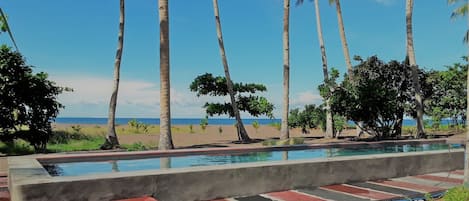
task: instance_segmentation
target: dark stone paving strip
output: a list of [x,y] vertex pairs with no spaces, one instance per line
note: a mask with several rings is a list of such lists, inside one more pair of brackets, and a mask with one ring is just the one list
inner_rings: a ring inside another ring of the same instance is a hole
[[317,188],[318,189],[300,189],[297,191],[304,193],[316,196],[327,199],[339,201],[369,201],[369,199],[365,199],[359,198],[345,194],[329,191]]
[[416,197],[422,197],[423,194],[418,192],[407,190],[396,188],[379,185],[370,183],[362,182],[363,183],[359,183],[349,184],[351,185],[364,188],[368,188],[373,190],[377,190],[380,191],[394,194],[403,195],[403,197],[413,198]]
[[236,200],[241,201],[271,201],[273,200],[257,195],[255,196],[251,196],[245,197],[235,198]]

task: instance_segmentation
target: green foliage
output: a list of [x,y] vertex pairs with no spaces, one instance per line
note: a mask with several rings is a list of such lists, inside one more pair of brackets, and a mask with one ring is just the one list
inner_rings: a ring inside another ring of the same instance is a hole
[[[355,57],[361,62],[353,70],[353,76],[351,79],[346,75],[344,79],[340,85],[329,84],[329,86],[334,86],[331,95],[331,107],[334,113],[345,117],[355,122],[363,122],[365,131],[379,139],[383,138],[399,136],[401,131],[402,121],[404,114],[416,117],[414,95],[414,91],[411,81],[411,68],[403,62],[391,61],[387,63],[380,60],[375,55],[364,61],[359,57]],[[423,71],[419,71],[419,79],[423,90],[424,98],[428,97],[431,92],[431,87],[424,81],[426,75]],[[331,80],[335,81],[337,75],[331,75]],[[322,85],[322,91],[328,89]]]
[[59,109],[63,107],[57,100],[57,96],[64,91],[71,91],[71,89],[59,87],[52,81],[48,80],[47,74],[42,72],[35,74],[32,70],[32,66],[27,65],[20,53],[11,51],[8,47],[0,47],[0,105],[2,109],[0,111],[0,139],[5,142],[18,138],[26,140],[34,147],[37,152],[45,152],[47,143],[52,132],[51,123],[58,114]]
[[466,187],[462,186],[458,186],[448,190],[446,194],[443,196],[443,200],[446,201],[468,201],[469,199],[469,189]]
[[33,146],[32,148],[29,143],[23,140],[19,139],[8,142],[0,142],[0,152],[4,154],[6,154],[10,156],[18,155],[22,155],[33,154],[34,152]]
[[298,108],[290,111],[288,122],[290,128],[301,128],[303,134],[304,133],[309,133],[308,129],[320,127],[325,128],[326,114],[324,110],[320,107],[315,106],[317,105],[311,104],[313,105],[305,105],[303,110],[301,112]]
[[466,97],[467,91],[467,81],[466,83],[467,76],[468,64],[455,63],[451,66],[446,66],[446,70],[440,71],[430,71],[426,81],[429,85],[433,86],[432,91],[433,92],[426,102],[426,111],[427,115],[431,116],[434,123],[433,128],[438,129],[443,118],[448,118],[452,120],[451,125],[456,126],[464,124],[466,117],[466,113],[467,101]]
[[132,144],[126,144],[121,146],[124,148],[128,151],[143,151],[148,150],[151,148],[147,146],[140,142],[136,142]]
[[[265,115],[273,119],[273,113],[274,105],[268,101],[265,97],[252,95],[257,92],[264,92],[267,90],[265,86],[261,84],[252,84],[234,83],[233,86],[239,110],[247,112],[253,116],[258,117],[256,116]],[[203,95],[214,96],[227,96],[228,92],[226,82],[226,78],[221,76],[213,77],[211,73],[206,73],[195,78],[190,86],[190,90],[196,93],[198,97]],[[230,103],[210,103],[208,102],[203,106],[206,110],[208,116],[221,115],[229,115],[230,117],[234,117],[234,112]],[[247,92],[250,95],[246,95]]]
[[257,133],[260,126],[259,122],[256,120],[252,122],[252,124],[253,128],[256,130],[256,134]]
[[48,143],[51,144],[67,144],[71,142],[69,141],[76,140],[88,140],[92,139],[92,137],[88,135],[86,135],[80,132],[75,130],[72,132],[65,131],[61,130],[57,130],[59,131],[53,131]]
[[135,120],[137,119],[133,119],[129,121],[128,120],[128,125],[132,130],[133,128],[134,133],[138,133],[142,132],[144,133],[148,133],[148,127],[149,125],[142,122]]
[[205,131],[208,125],[208,116],[204,116],[206,117],[200,120],[200,126],[203,131]]
[[271,139],[263,141],[262,144],[264,146],[278,146],[291,145],[304,144],[304,138],[293,137],[295,138],[291,138],[283,140],[277,140]]

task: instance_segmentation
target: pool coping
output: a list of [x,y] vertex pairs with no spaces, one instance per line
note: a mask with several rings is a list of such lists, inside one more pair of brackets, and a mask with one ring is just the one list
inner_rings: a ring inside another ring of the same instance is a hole
[[[71,159],[85,159],[88,154],[69,154],[49,156],[39,155],[12,157],[8,159],[10,164],[9,183],[13,201],[18,200],[31,200],[35,196],[49,196],[48,199],[60,200],[65,198],[50,192],[51,191],[78,197],[83,196],[77,192],[70,192],[70,189],[79,188],[85,192],[94,192],[89,195],[88,200],[102,200],[102,196],[114,199],[135,196],[150,195],[157,192],[166,200],[184,200],[190,196],[202,199],[208,199],[239,194],[255,194],[307,185],[320,185],[350,181],[377,179],[391,177],[455,170],[463,167],[463,149],[449,149],[443,150],[418,152],[396,153],[349,156],[343,156],[331,158],[270,161],[208,166],[122,172],[93,174],[80,176],[60,176],[52,177],[41,165],[42,160],[49,161]],[[197,154],[239,151],[243,152],[256,150],[257,151],[285,149],[288,147],[282,146],[281,147],[241,148],[215,148],[199,150]],[[331,181],[318,177],[316,181],[307,181],[297,175],[303,169],[326,172],[337,174]],[[138,152],[138,156],[160,157],[164,159],[172,154],[183,154],[192,150],[173,150],[163,151]],[[101,157],[131,157],[135,152],[114,152],[93,154],[92,160],[97,160]],[[361,163],[370,164],[372,168],[367,172],[349,173],[334,172],[341,169],[344,164],[350,168],[366,168],[370,166]],[[411,140],[397,142],[397,144],[428,143],[441,143],[445,140]],[[194,184],[192,188],[186,188],[186,192],[178,194],[171,188],[171,184],[185,185]],[[272,172],[286,172],[290,172],[292,178],[288,177],[281,179],[271,177]],[[340,143],[339,147],[361,144],[367,144],[371,146],[385,144],[390,142],[380,142],[376,143]],[[309,145],[304,147],[316,148],[337,147],[338,144]],[[241,185],[246,182],[259,183],[254,190],[248,189]],[[228,186],[237,183],[239,189],[219,189],[224,185]],[[401,172],[397,172],[389,167],[395,167],[405,168]],[[390,172],[384,173],[374,170],[388,168]],[[405,163],[402,161],[418,161],[418,165]],[[271,186],[270,182],[281,184],[277,186]],[[102,186],[113,186],[112,190]],[[237,174],[240,179],[232,176]],[[123,187],[122,183],[130,184]],[[292,149],[300,146],[293,146]],[[297,181],[291,179],[295,177]],[[103,188],[104,190],[96,191]],[[217,189],[216,193],[213,189]]]

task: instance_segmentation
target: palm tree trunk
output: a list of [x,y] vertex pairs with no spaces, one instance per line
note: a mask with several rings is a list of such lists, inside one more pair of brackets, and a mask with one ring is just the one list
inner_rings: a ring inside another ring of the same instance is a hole
[[[328,79],[328,74],[327,59],[326,54],[323,37],[322,34],[322,30],[320,16],[320,12],[319,7],[318,0],[314,0],[316,15],[316,19],[318,36],[322,58],[323,67],[324,81],[326,82]],[[326,138],[330,138],[334,137],[333,122],[333,115],[330,106],[330,99],[328,98],[324,101],[326,101]]]
[[281,130],[280,139],[288,139],[289,137],[288,117],[289,109],[289,85],[290,63],[289,40],[289,22],[290,4],[290,0],[284,0],[284,4],[283,33],[283,61],[284,59],[283,68],[283,112],[281,124]]
[[17,46],[16,42],[14,38],[11,30],[8,23],[7,17],[1,8],[0,9],[0,17],[1,17],[4,24],[3,25],[6,30],[7,31],[12,42],[15,47],[16,51],[20,52],[19,51],[19,50]]
[[217,34],[219,45],[221,57],[224,69],[225,76],[226,78],[226,82],[230,98],[237,124],[236,123],[237,128],[238,138],[240,141],[246,143],[252,141],[249,137],[241,119],[234,92],[233,88],[233,84],[230,77],[229,68],[226,57],[223,39],[221,25],[220,21],[218,5],[218,1],[217,0],[213,0],[214,12],[215,17]]
[[105,145],[101,146],[104,148],[114,148],[120,145],[116,134],[115,127],[115,116],[117,101],[118,92],[120,79],[120,68],[123,48],[124,38],[124,34],[125,12],[125,0],[120,0],[120,10],[119,27],[118,40],[118,44],[114,66],[114,78],[113,89],[111,97],[109,106],[108,127],[108,133],[106,139]]
[[159,148],[160,150],[173,149],[174,147],[171,134],[170,95],[170,72],[169,70],[170,66],[169,33],[169,17],[168,0],[158,0],[159,12],[160,38],[160,105],[160,131]]
[[412,74],[412,80],[413,86],[415,90],[415,99],[417,114],[417,133],[415,137],[421,137],[425,135],[423,120],[423,103],[418,75],[418,69],[416,62],[414,49],[413,42],[412,19],[413,5],[413,0],[406,0],[406,19],[407,41],[407,45],[406,47]]
[[[465,186],[469,186],[469,93],[466,93],[467,108],[466,109],[466,133],[465,152],[465,158],[464,177],[463,182]],[[468,68],[467,77],[467,83],[466,87],[469,88],[469,70]],[[468,25],[469,27],[469,14],[467,18]],[[469,8],[469,2],[468,0],[467,5]],[[468,44],[466,40],[466,45],[468,45],[469,47],[469,42]]]
[[342,47],[346,63],[347,71],[349,75],[349,77],[351,77],[353,72],[349,51],[349,50],[345,33],[345,30],[342,15],[340,3],[340,0],[335,0],[338,20],[339,31],[342,44]]

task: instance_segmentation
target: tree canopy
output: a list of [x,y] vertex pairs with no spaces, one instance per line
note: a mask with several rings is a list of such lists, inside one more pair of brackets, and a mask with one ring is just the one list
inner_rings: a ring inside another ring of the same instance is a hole
[[[334,91],[322,93],[330,94],[332,102],[332,108],[335,113],[342,115],[355,122],[363,122],[364,128],[363,129],[378,138],[387,137],[392,137],[400,135],[403,115],[415,116],[415,105],[413,99],[413,87],[411,81],[411,72],[406,62],[390,61],[386,63],[381,60],[376,56],[372,56],[366,60],[362,60],[359,56],[355,59],[361,62],[353,70],[353,78],[344,79],[341,84],[335,84]],[[419,71],[419,80],[424,89],[424,97],[428,96],[428,86],[424,85],[425,75],[423,71]],[[333,75],[330,82],[334,82],[338,75]],[[324,91],[329,87],[322,87]],[[329,83],[328,85],[334,85]]]
[[5,141],[11,141],[16,138],[21,138],[31,143],[37,152],[45,151],[47,142],[52,132],[51,123],[58,114],[59,109],[64,107],[57,100],[57,96],[65,90],[72,90],[70,89],[57,86],[53,81],[48,80],[48,75],[42,72],[38,73],[33,73],[32,66],[26,64],[25,60],[20,53],[16,52],[5,46],[0,47],[0,131],[0,140]]
[[[238,106],[240,111],[244,111],[256,117],[259,116],[264,115],[270,118],[274,117],[272,112],[274,108],[274,105],[268,101],[265,97],[253,95],[257,92],[264,92],[268,89],[264,85],[251,83],[233,83],[233,89],[235,93]],[[206,73],[196,77],[190,85],[190,89],[192,92],[196,92],[197,96],[228,96],[228,91],[226,83],[226,78],[222,76],[218,76],[214,77],[211,73]],[[227,102],[221,103],[216,103],[208,102],[203,106],[206,110],[208,116],[221,115],[229,115],[230,117],[234,117],[234,113],[231,104]]]

